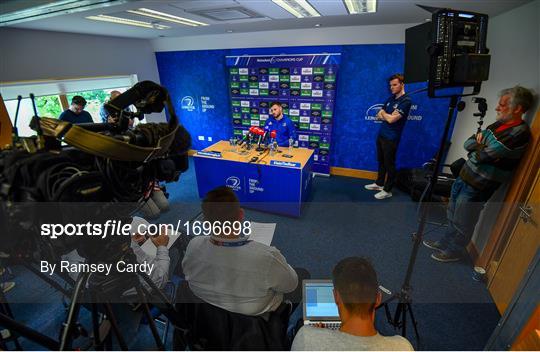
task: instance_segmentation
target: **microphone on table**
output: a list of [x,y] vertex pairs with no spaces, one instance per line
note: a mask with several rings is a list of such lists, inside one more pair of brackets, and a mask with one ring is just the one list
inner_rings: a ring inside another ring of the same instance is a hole
[[270,134],[270,131],[269,126],[265,126],[264,129],[264,133],[262,138],[262,142],[265,143],[267,139],[269,134]]
[[241,146],[245,143],[249,143],[249,141],[254,133],[254,129],[257,128],[253,126],[251,127],[250,127],[248,132],[244,137],[244,138],[237,143],[240,147]]
[[260,146],[265,132],[264,131],[264,130],[258,127],[255,127],[254,131],[255,135],[259,136],[257,143],[257,151],[261,151],[264,149]]

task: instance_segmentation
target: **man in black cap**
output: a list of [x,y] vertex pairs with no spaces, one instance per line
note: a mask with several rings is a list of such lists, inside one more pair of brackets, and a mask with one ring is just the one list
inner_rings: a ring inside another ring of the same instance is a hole
[[76,124],[81,123],[93,123],[93,120],[90,114],[86,111],[84,111],[87,101],[81,96],[76,95],[72,99],[70,108],[66,110],[59,116],[59,120],[68,122]]

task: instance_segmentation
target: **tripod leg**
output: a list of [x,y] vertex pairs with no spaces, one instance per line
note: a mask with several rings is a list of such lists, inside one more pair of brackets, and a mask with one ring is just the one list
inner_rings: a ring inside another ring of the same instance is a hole
[[59,350],[59,342],[49,337],[18,322],[12,318],[4,314],[0,314],[0,325],[5,328],[18,335],[23,337],[44,347],[51,350]]
[[64,326],[64,329],[62,333],[59,350],[64,350],[67,348],[71,349],[72,331],[80,310],[80,305],[78,302],[80,294],[88,276],[88,273],[82,273],[78,278],[76,282],[72,296],[70,305]]
[[128,348],[123,336],[120,331],[116,318],[114,314],[111,306],[109,302],[105,302],[104,305],[106,311],[107,317],[109,320],[111,324],[112,329],[118,340],[119,345],[122,350],[128,350]]
[[407,319],[407,315],[408,303],[403,303],[403,308],[401,312],[402,314],[402,336],[406,338],[406,333]]
[[96,350],[103,350],[103,345],[101,339],[99,328],[97,305],[96,303],[92,303],[91,306],[92,322],[93,326],[94,338],[94,343]]
[[402,310],[403,308],[402,303],[398,303],[397,306],[394,316],[393,321],[393,325],[396,329],[400,327],[402,323],[401,318]]
[[162,303],[166,305],[166,309],[170,311],[174,311],[174,308],[168,297],[163,293],[161,289],[159,289],[156,285],[146,273],[138,273],[138,276],[143,278],[143,279],[150,288],[152,293],[155,293],[162,300],[161,304]]
[[140,286],[135,288],[142,304],[143,312],[146,318],[157,346],[159,350],[166,350],[160,337],[153,318],[147,303],[145,299],[144,293]]
[[389,324],[392,325],[392,322],[393,324],[392,318],[389,307],[388,308],[388,304],[386,304],[384,305],[385,313],[386,317]]
[[[4,314],[13,319],[14,319],[14,316],[2,290],[0,290],[0,314]],[[22,348],[20,345],[17,337],[14,337],[13,341],[17,350],[22,350]],[[7,349],[3,347],[4,350],[8,350]],[[1,342],[1,337],[0,340]]]
[[409,303],[409,308],[408,308],[411,319],[415,333],[415,334],[418,344],[420,343],[420,337],[418,332],[417,323],[416,319],[414,318],[413,309],[412,311],[412,307]]

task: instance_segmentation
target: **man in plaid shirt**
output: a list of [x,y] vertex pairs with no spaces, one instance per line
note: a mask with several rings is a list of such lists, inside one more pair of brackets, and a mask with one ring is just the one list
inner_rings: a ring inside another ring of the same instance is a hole
[[531,91],[519,86],[500,91],[497,112],[496,122],[490,125],[483,131],[472,136],[463,144],[468,153],[468,159],[462,168],[458,177],[453,185],[447,211],[448,229],[443,238],[437,241],[424,240],[423,244],[427,247],[436,251],[430,257],[438,261],[443,262],[459,261],[465,254],[467,245],[471,239],[479,215],[484,205],[490,198],[497,188],[511,176],[512,172],[518,165],[521,158],[527,147],[530,137],[529,126],[522,119],[522,115],[533,105],[533,95]]

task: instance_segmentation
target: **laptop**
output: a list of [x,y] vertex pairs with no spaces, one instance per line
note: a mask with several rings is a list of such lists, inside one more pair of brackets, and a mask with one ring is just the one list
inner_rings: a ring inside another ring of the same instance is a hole
[[341,323],[337,306],[334,299],[333,292],[333,285],[332,280],[303,280],[303,315],[304,325],[314,325],[318,323],[324,323],[325,328],[336,330],[340,329]]

